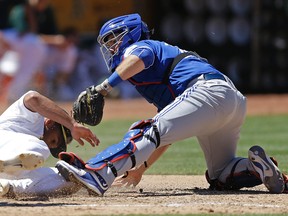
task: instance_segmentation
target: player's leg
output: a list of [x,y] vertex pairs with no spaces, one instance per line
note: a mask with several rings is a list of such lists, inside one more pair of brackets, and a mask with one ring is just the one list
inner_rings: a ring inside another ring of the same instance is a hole
[[43,165],[44,163],[44,158],[40,153],[29,151],[18,154],[12,154],[8,156],[10,157],[5,157],[5,159],[0,159],[0,172],[11,173],[23,170],[32,170],[37,168]]
[[17,179],[10,180],[6,179],[0,179],[0,196],[6,196],[14,198],[14,197],[37,196],[46,196],[50,197],[61,196],[70,194],[75,193],[80,189],[80,186],[72,182],[67,181],[61,176],[56,168],[52,167],[42,167],[32,171],[23,173],[22,175],[17,176]]
[[13,174],[19,171],[36,169],[44,164],[45,158],[47,158],[50,153],[48,148],[47,148],[45,143],[39,143],[39,139],[36,137],[11,131],[0,130],[1,143],[0,144],[0,173],[6,173]]
[[[223,104],[217,108],[217,112],[221,114],[219,119],[214,122],[214,130],[206,131],[197,137],[204,154],[208,170],[209,177],[213,180],[218,178],[227,165],[236,157],[236,151],[242,125],[245,119],[246,111],[246,100],[241,94],[231,89],[226,92],[225,103],[221,103]],[[229,110],[227,110],[228,105],[229,106],[233,107]]]
[[[203,137],[200,138],[202,145],[206,147],[206,152],[205,156],[208,169],[206,177],[211,184],[212,188],[220,185],[220,189],[239,189],[245,187],[252,187],[263,183],[271,193],[280,193],[283,191],[284,181],[280,171],[270,158],[260,146],[254,146],[249,149],[248,154],[248,158],[238,158],[234,156],[236,152],[236,145],[233,141],[233,134],[232,125],[228,124],[229,127],[224,130],[222,134],[220,133],[209,136],[206,141]],[[210,142],[210,153],[213,152],[213,154],[209,154],[207,148]],[[238,137],[235,132],[234,140]],[[216,182],[216,186],[212,184]],[[216,148],[212,146],[218,146]]]
[[238,142],[241,127],[244,120],[245,110],[242,106],[242,116],[240,111],[236,112],[235,117],[231,118],[231,121],[226,121],[226,124],[221,126],[218,130],[213,133],[203,135],[197,137],[201,147],[203,150],[207,166],[207,170],[205,174],[211,189],[222,190],[234,190],[249,186],[253,187],[262,183],[259,179],[251,164],[249,164],[248,159],[240,158],[236,157],[237,144]]
[[[284,183],[281,172],[279,170],[269,158],[261,147],[252,147],[249,151],[248,158],[236,158],[236,149],[241,127],[245,117],[245,101],[239,92],[237,92],[236,97],[231,96],[230,102],[236,101],[235,111],[226,117],[223,116],[224,125],[219,123],[218,130],[213,133],[197,136],[204,153],[208,169],[206,175],[207,178],[212,187],[220,189],[239,189],[243,187],[252,187],[260,184],[263,182],[270,192],[275,193],[280,193],[283,191]],[[265,164],[270,169],[265,171]],[[222,109],[226,109],[224,105]]]
[[15,198],[15,194],[13,190],[13,186],[9,183],[9,180],[5,179],[0,179],[0,197],[3,197],[4,196],[8,198]]
[[[196,89],[192,88],[187,91],[183,96],[188,96],[190,90],[193,94],[171,110],[169,106],[158,114],[160,120],[158,125],[159,131],[169,131],[161,136],[161,143],[174,142],[177,138],[182,139],[187,137],[196,136],[204,153],[208,169],[208,176],[213,180],[218,178],[227,165],[235,159],[237,143],[239,138],[240,130],[245,118],[246,110],[246,102],[245,97],[230,84],[226,87],[223,81],[214,80],[199,85]],[[270,167],[273,171],[273,177],[266,172],[259,172],[260,176],[264,176],[262,180],[270,192],[280,192],[283,185],[283,179],[274,165],[267,159]],[[253,161],[250,152],[250,159],[244,169],[238,166],[235,167],[237,174],[241,174],[248,169],[250,173],[248,178],[241,178],[242,184],[253,186],[260,184],[258,178],[251,174],[255,174],[255,162]],[[262,157],[258,158],[257,162],[262,161],[268,158],[264,152]],[[221,84],[217,82],[222,82],[223,86],[218,84]],[[173,127],[169,127],[173,122]],[[188,109],[192,110],[190,114]],[[233,162],[232,169],[233,168],[235,163]],[[186,117],[184,113],[188,113]]]
[[111,186],[116,177],[121,175],[132,168],[140,165],[144,163],[159,145],[160,137],[158,130],[151,120],[140,121],[129,130],[125,135],[122,141],[117,144],[110,146],[85,163],[78,157],[73,154],[62,154],[61,157],[62,160],[57,162],[56,166],[59,171],[66,179],[79,184],[86,188],[91,193],[99,195],[103,195],[107,189]]
[[225,168],[217,179],[211,179],[206,171],[206,176],[207,180],[210,184],[210,189],[225,190],[236,190],[240,189],[244,187],[253,187],[259,185],[263,183],[271,193],[281,193],[284,189],[287,190],[287,181],[286,176],[282,174],[274,162],[265,152],[260,146],[254,146],[249,149],[248,154],[248,158],[234,158]]

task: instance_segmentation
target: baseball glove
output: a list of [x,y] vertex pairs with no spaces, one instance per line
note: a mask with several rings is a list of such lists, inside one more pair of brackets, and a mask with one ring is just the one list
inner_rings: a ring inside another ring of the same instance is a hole
[[104,102],[104,96],[100,93],[95,90],[95,86],[91,86],[81,93],[73,104],[73,117],[77,122],[87,124],[93,126],[94,126],[98,125],[101,121],[103,116]]

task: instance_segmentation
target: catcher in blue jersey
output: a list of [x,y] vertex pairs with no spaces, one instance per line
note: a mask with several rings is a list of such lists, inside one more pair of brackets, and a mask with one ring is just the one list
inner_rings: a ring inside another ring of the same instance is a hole
[[[100,105],[93,108],[93,95],[100,95],[104,97],[116,86],[125,80],[131,83],[146,100],[157,107],[158,112],[153,118],[137,122],[132,125],[119,143],[110,146],[86,162],[73,153],[62,153],[56,166],[61,174],[71,181],[78,183],[94,194],[103,195],[115,182],[119,184],[137,184],[146,168],[156,161],[171,143],[191,137],[196,137],[203,151],[207,166],[206,177],[211,189],[222,190],[237,190],[244,187],[252,187],[263,183],[271,193],[281,193],[287,190],[287,178],[278,169],[276,161],[268,156],[260,146],[253,146],[249,149],[247,158],[237,157],[236,150],[241,127],[244,121],[246,113],[246,99],[235,87],[230,79],[214,67],[205,59],[194,52],[187,51],[163,42],[149,39],[151,32],[138,14],[130,14],[117,17],[106,22],[101,28],[98,39],[102,53],[111,74],[103,83],[90,87],[79,95],[74,107],[74,118],[80,122],[89,123],[97,114],[97,107],[104,107]],[[95,109],[96,113],[86,111]],[[102,117],[102,108],[100,108],[100,116]],[[84,102],[85,106],[81,106]]]

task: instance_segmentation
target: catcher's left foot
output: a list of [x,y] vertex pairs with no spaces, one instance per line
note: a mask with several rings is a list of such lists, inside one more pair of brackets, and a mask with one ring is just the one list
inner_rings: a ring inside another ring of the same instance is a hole
[[282,174],[278,168],[273,162],[266,154],[264,150],[259,146],[254,146],[250,148],[248,153],[249,159],[252,163],[253,168],[255,169],[257,173],[259,173],[261,179],[264,184],[271,193],[282,193],[284,189],[284,180]]
[[43,165],[44,163],[44,158],[41,154],[34,152],[25,152],[27,153],[22,153],[12,158],[3,160],[0,160],[0,172],[12,172],[22,170],[32,170],[37,168]]
[[66,162],[62,160],[61,160],[56,163],[56,167],[60,173],[65,179],[73,182],[77,184],[79,184],[88,190],[89,194],[98,195],[102,196],[106,191],[109,188],[107,183],[106,182],[98,173],[91,170],[78,168],[78,167],[71,165]]

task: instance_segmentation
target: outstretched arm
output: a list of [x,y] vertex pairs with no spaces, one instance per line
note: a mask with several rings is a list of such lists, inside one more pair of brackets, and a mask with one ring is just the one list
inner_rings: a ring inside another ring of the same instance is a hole
[[121,187],[128,187],[132,186],[134,187],[140,183],[142,176],[147,169],[152,166],[168,148],[171,145],[166,145],[155,150],[153,153],[145,163],[138,167],[130,170],[125,173],[127,174],[117,177],[119,178],[116,178],[112,185],[112,186]]
[[96,86],[95,87],[97,92],[101,93],[105,97],[112,89],[114,87],[124,80],[126,80],[135,75],[141,72],[145,67],[144,63],[139,57],[134,55],[129,55],[131,56],[126,57],[116,69],[110,77],[102,82],[102,83]]
[[68,128],[70,130],[73,137],[80,145],[84,145],[83,138],[87,141],[93,146],[98,145],[100,141],[92,131],[88,128],[76,122],[65,110],[60,107],[54,102],[48,98],[35,91],[32,91],[25,95],[24,99],[24,103],[25,107],[33,112],[36,112],[45,117],[61,124]]

